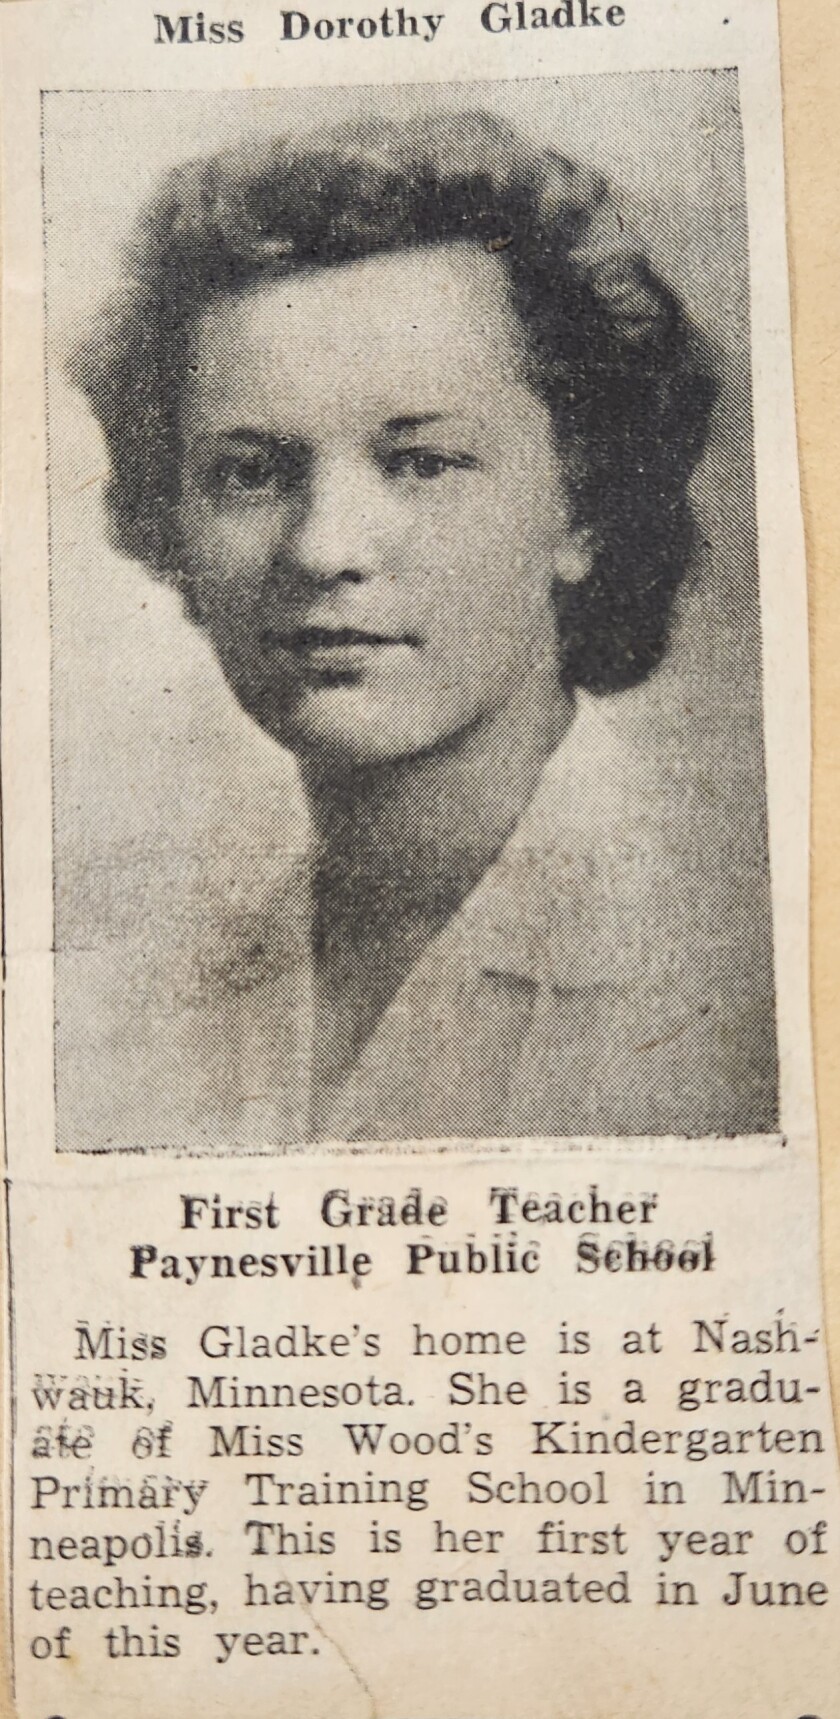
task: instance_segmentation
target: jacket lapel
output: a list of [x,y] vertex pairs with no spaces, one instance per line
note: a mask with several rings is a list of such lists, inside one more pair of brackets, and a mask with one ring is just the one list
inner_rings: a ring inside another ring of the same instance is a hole
[[588,704],[549,764],[533,801],[497,860],[414,968],[378,1026],[336,1102],[328,1129],[336,1138],[371,1139],[496,1135],[520,1132],[564,1132],[570,1119],[593,1110],[591,1094],[603,1072],[604,1041],[613,1025],[617,1000],[638,973],[639,920],[633,844],[604,822],[604,770],[616,781],[613,732]]

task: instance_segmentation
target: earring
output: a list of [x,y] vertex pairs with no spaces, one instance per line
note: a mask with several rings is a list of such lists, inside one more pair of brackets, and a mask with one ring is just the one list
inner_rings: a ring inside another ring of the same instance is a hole
[[592,546],[590,534],[586,531],[580,530],[575,532],[569,532],[562,542],[555,547],[553,557],[555,579],[565,585],[579,585],[590,575],[592,564]]

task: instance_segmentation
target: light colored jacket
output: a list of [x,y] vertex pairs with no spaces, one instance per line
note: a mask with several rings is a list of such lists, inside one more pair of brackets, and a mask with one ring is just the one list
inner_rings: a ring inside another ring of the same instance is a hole
[[[741,926],[715,888],[714,857],[684,836],[684,820],[664,818],[662,789],[623,747],[619,709],[582,700],[575,723],[547,767],[534,798],[499,856],[407,976],[338,1093],[322,1137],[353,1142],[439,1138],[739,1134],[769,1131],[777,1122],[772,966],[744,960]],[[99,962],[100,998],[82,1067],[78,1047],[58,1081],[60,1145],[224,1153],[279,1149],[308,1139],[312,1029],[307,866],[302,856],[284,863],[269,905],[215,927],[210,948],[164,964],[137,951]]]

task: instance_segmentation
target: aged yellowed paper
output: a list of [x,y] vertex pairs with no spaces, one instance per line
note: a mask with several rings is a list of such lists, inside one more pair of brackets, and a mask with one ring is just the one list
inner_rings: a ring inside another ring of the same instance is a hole
[[838,1180],[837,1125],[839,1064],[837,1054],[837,731],[837,593],[832,548],[837,532],[836,497],[832,466],[823,453],[836,442],[838,335],[836,296],[831,287],[838,268],[838,228],[833,208],[831,166],[821,145],[838,81],[838,21],[829,13],[816,16],[787,0],[780,8],[788,194],[788,221],[798,431],[811,608],[814,774],[812,940],[814,1039],[821,1159],[823,1273],[835,1399],[840,1361],[840,1187]]
[[14,1699],[21,1714],[181,1714],[197,1693],[219,1711],[441,1715],[717,1713],[824,1719],[835,1699],[836,1469],[819,1277],[819,1198],[809,1027],[807,630],[790,354],[776,17],[758,0],[715,11],[566,1],[553,10],[508,3],[440,13],[389,7],[366,16],[255,5],[247,17],[20,4],[5,19],[5,303],[4,812],[12,1438],[11,1587]]

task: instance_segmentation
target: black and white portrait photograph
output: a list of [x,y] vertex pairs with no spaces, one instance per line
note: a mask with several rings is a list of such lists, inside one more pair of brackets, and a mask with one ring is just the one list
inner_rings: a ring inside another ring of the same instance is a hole
[[746,200],[736,73],[704,71],[292,91],[46,93],[43,143],[50,494],[56,1119],[59,1150],[231,1154],[345,1143],[666,1137],[680,1143],[771,1132],[779,1125],[773,949],[762,725],[761,609],[754,505]]

